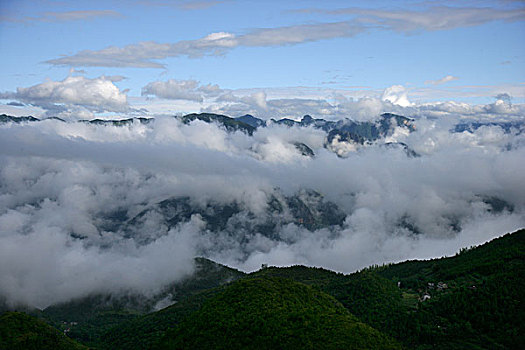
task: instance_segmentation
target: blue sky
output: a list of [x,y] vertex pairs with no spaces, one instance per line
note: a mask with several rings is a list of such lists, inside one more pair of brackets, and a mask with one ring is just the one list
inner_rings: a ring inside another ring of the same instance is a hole
[[[514,104],[525,103],[525,3],[521,1],[237,1],[43,1],[5,0],[0,3],[0,99],[0,112],[44,114],[62,113],[67,110],[69,116],[81,112],[87,114],[172,113],[205,110],[224,112],[271,114],[265,101],[278,100],[324,100],[333,107],[341,96],[354,101],[365,98],[386,99],[385,89],[395,86],[400,99],[389,99],[393,104],[402,106],[449,101],[472,104],[491,104],[497,95],[506,94]],[[215,86],[213,94],[201,86]],[[306,112],[305,107],[288,114]],[[42,85],[54,81],[54,86]]]

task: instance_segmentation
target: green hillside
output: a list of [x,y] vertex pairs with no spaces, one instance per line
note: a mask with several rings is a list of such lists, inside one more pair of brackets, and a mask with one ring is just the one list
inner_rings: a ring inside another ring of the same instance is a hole
[[152,313],[124,322],[104,333],[97,343],[99,347],[107,349],[124,349],[128,350],[139,349],[150,349],[166,331],[199,309],[205,301],[223,289],[222,285],[228,282],[234,281],[244,276],[242,272],[216,263],[203,258],[196,258],[197,269],[193,277],[184,280],[167,289],[177,295],[177,302],[172,305],[157,312]]
[[394,282],[373,271],[368,270],[348,275],[342,274],[319,268],[311,268],[303,266],[294,266],[285,268],[271,267],[260,270],[250,276],[269,276],[286,278],[310,285],[334,297],[354,315],[364,322],[374,327],[394,336],[398,334],[395,330],[401,327],[399,322],[409,310],[403,301],[402,292]]
[[[154,317],[145,314],[150,313],[160,300],[165,300],[169,304],[182,301],[189,297],[202,291],[209,290],[242,277],[244,273],[203,258],[196,258],[194,274],[175,283],[168,285],[154,298],[147,298],[143,296],[134,294],[123,294],[119,295],[97,294],[48,307],[43,312],[43,317],[59,329],[70,328],[69,336],[85,344],[92,346],[101,346],[101,339],[104,339],[104,344],[109,343],[115,348],[132,348],[147,349],[151,344],[150,338],[154,338],[172,325],[171,318],[167,317],[162,313],[153,313]],[[111,329],[111,335],[105,336]],[[190,307],[191,312],[196,309]]]
[[366,269],[349,275],[338,274],[324,269],[295,266],[287,268],[270,267],[256,272],[254,276],[275,276],[287,278],[314,286],[336,298],[354,315],[367,324],[397,339],[409,348],[424,349],[525,349],[525,327],[521,320],[525,319],[525,308],[523,304],[525,297],[525,229],[504,236],[478,247],[465,249],[453,257],[419,261],[411,261]]
[[454,257],[420,261],[410,261],[378,268],[372,270],[394,282],[400,282],[404,296],[426,296],[427,300],[419,303],[417,310],[404,320],[399,320],[405,324],[397,330],[396,336],[403,339],[406,344],[423,349],[451,348],[456,349],[525,349],[525,327],[522,321],[525,317],[525,308],[523,302],[525,298],[525,229],[514,233],[506,235],[476,248],[463,249]]
[[151,313],[127,322],[125,322],[109,330],[101,337],[96,345],[96,348],[112,350],[120,349],[127,350],[151,349],[167,331],[175,326],[193,313],[200,309],[206,300],[210,299],[220,291],[223,290],[223,287],[203,291],[171,306],[157,312]]
[[176,328],[167,332],[160,344],[159,349],[327,349],[400,349],[400,345],[374,329],[361,322],[332,297],[312,287],[286,279],[278,278],[257,278],[240,280],[206,302],[200,310],[192,314]]
[[50,326],[44,322],[32,316],[18,312],[6,312],[0,315],[0,349],[19,350],[79,350],[87,348],[70,339],[56,329]]

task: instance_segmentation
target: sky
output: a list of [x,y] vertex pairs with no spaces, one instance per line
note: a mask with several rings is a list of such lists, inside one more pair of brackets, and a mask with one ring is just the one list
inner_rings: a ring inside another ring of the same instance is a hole
[[[486,105],[498,100],[498,96],[508,96],[502,101],[517,104],[525,103],[525,5],[523,1],[336,1],[238,1],[234,0],[166,1],[19,1],[5,0],[0,3],[0,112],[15,115],[57,116],[76,119],[110,116],[174,114],[204,111],[235,114],[253,113],[263,118],[284,116],[298,118],[307,113],[308,102],[315,101],[317,105],[310,113],[339,119],[338,107],[342,99],[353,101],[369,98],[392,102],[403,107],[453,102],[457,104]],[[285,100],[300,107],[277,111],[271,107]]]

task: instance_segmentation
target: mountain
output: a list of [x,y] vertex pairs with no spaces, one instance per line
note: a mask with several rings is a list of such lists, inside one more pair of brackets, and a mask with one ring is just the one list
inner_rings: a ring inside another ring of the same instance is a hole
[[283,118],[279,120],[276,120],[272,118],[271,121],[273,123],[290,127],[297,126],[301,126],[300,122],[297,122],[291,119],[287,118]]
[[262,127],[266,126],[266,122],[263,120],[255,117],[249,114],[235,118],[237,121],[250,125],[255,128]]
[[347,275],[320,268],[314,268],[302,266],[282,267],[267,267],[249,275],[255,277],[276,277],[289,279],[312,286],[334,297],[353,314],[366,323],[392,335],[398,335],[390,331],[395,325],[398,314],[406,314],[407,310],[402,303],[401,291],[394,282],[374,272],[367,270]]
[[210,202],[205,204],[193,202],[190,197],[179,197],[169,198],[149,206],[129,220],[123,225],[122,230],[127,237],[131,237],[140,242],[148,242],[152,237],[143,233],[149,217],[154,216],[160,218],[167,229],[172,228],[182,223],[189,221],[193,215],[198,215],[206,224],[206,228],[213,232],[226,231],[239,238],[258,233],[267,237],[278,238],[282,227],[292,223],[312,231],[322,228],[328,228],[342,225],[346,216],[342,210],[334,203],[326,200],[320,193],[312,190],[302,190],[293,195],[286,196],[276,190],[268,196],[266,212],[256,214],[234,202],[230,203]]
[[305,144],[301,142],[294,142],[293,144],[297,150],[301,153],[301,155],[309,157],[314,157],[315,155],[314,151],[308,146]]
[[[387,136],[392,136],[396,128],[401,128],[404,132],[409,133],[415,131],[414,120],[406,117],[390,113],[384,113],[375,121],[360,122],[347,119],[336,121],[329,121],[322,119],[315,119],[309,115],[305,115],[299,122],[288,118],[283,118],[279,120],[271,119],[269,124],[275,124],[290,127],[311,127],[322,130],[327,133],[324,145],[325,148],[334,152],[339,156],[344,157],[360,146],[371,144],[378,141],[385,140]],[[188,123],[196,119],[208,122],[214,122],[224,125],[228,131],[232,131],[243,130],[251,136],[256,128],[263,127],[267,125],[263,120],[247,115],[233,119],[225,116],[206,113],[201,114],[192,114],[182,117],[183,122]],[[404,150],[408,157],[416,157],[419,155],[407,145],[403,143],[391,142],[384,142],[390,148],[400,148]],[[303,156],[312,157],[316,154],[313,151],[307,144],[299,142],[293,142],[294,145]],[[250,126],[254,129],[245,131],[246,125]],[[239,126],[235,122],[241,123]]]
[[199,310],[193,313],[176,327],[168,331],[161,340],[157,349],[322,349],[401,349],[400,344],[361,322],[332,297],[312,287],[288,279],[272,278],[252,278],[235,282],[222,291],[205,302]]
[[525,325],[521,321],[525,315],[525,307],[522,301],[525,300],[525,229],[512,234],[508,234],[476,248],[464,248],[454,257],[420,261],[409,261],[373,269],[378,274],[400,284],[406,298],[415,294],[422,300],[416,313],[406,320],[406,326],[398,330],[398,337],[402,335],[408,344],[440,348],[525,349]]
[[328,144],[332,143],[333,140],[337,138],[339,142],[344,141],[350,141],[361,145],[367,142],[372,142],[385,137],[391,135],[396,127],[404,128],[410,132],[416,131],[413,120],[405,117],[389,113],[383,113],[377,122],[357,122],[350,120],[338,121],[328,133],[327,140]]
[[[254,280],[253,285],[224,285],[215,289],[205,290],[165,309],[124,325],[107,333],[104,339],[112,339],[110,348],[146,349],[153,345],[152,341],[161,334],[165,334],[162,343],[165,348],[177,348],[183,341],[189,349],[193,346],[233,346],[243,341],[242,336],[254,330],[247,323],[254,325],[258,319],[272,320],[271,316],[264,314],[265,307],[273,311],[273,286],[267,286],[268,281],[293,281],[333,297],[360,321],[398,341],[407,349],[523,349],[523,320],[524,310],[522,303],[525,291],[524,284],[525,230],[521,230],[475,248],[465,249],[453,257],[421,261],[409,261],[402,263],[371,267],[349,275],[340,274],[325,269],[300,266],[284,267],[266,267],[242,278],[240,282]],[[303,290],[292,289],[293,293],[278,292],[292,305],[303,300]],[[144,346],[119,346],[117,340],[132,336],[136,339],[150,339]],[[155,323],[157,332],[141,333],[140,328]],[[264,336],[254,344],[264,347]],[[291,316],[285,316],[276,311],[280,319],[289,320]],[[179,325],[171,331],[169,319]],[[261,303],[252,300],[258,293],[262,299]],[[285,329],[293,325],[278,325]],[[291,314],[296,315],[301,313],[287,310]],[[275,305],[281,311],[285,306]],[[201,338],[204,343],[194,343]],[[264,299],[266,294],[271,300]],[[224,333],[229,337],[220,337]]]
[[204,113],[196,114],[195,113],[191,114],[185,115],[179,118],[183,123],[188,124],[195,120],[203,121],[209,123],[216,123],[224,126],[229,132],[236,131],[241,131],[246,133],[251,136],[256,129],[254,126],[224,115],[215,114],[211,113]]
[[505,133],[509,133],[513,130],[516,130],[520,135],[525,129],[525,121],[514,121],[510,122],[474,122],[460,123],[454,126],[454,128],[450,131],[458,133],[467,132],[472,133],[482,127],[488,126],[489,127],[495,127],[493,126],[499,127],[503,129]]
[[409,158],[415,158],[420,157],[420,154],[419,154],[412,149],[406,144],[402,142],[387,142],[384,144],[380,146],[390,149],[402,149]]
[[19,350],[77,350],[88,349],[84,346],[79,344],[66,336],[61,332],[42,321],[32,316],[19,312],[6,312],[0,315],[0,349]]
[[300,121],[296,121],[291,119],[285,118],[279,120],[271,119],[271,122],[280,125],[284,125],[290,127],[306,127],[311,126],[318,129],[322,129],[323,131],[327,132],[331,130],[336,126],[337,122],[324,120],[325,119],[314,119],[309,115],[305,115]]
[[[224,266],[203,258],[195,258],[195,272],[186,278],[166,286],[154,296],[146,296],[135,293],[105,294],[97,294],[48,307],[42,311],[41,316],[58,329],[69,329],[68,335],[86,344],[97,344],[98,340],[112,328],[122,329],[122,324],[139,324],[143,335],[156,323],[152,322],[145,325],[140,318],[146,314],[179,302],[203,291],[215,288],[243,277],[244,273],[234,269]],[[122,344],[122,338],[118,341]],[[143,336],[141,341],[145,340]]]
[[299,123],[300,126],[312,126],[316,128],[321,129],[325,131],[329,131],[335,127],[336,123],[337,122],[331,121],[327,121],[323,119],[315,119],[313,118],[309,115],[305,115]]
[[92,119],[94,120],[80,120],[79,122],[87,123],[97,125],[122,126],[127,126],[132,124],[136,122],[143,124],[147,124],[151,123],[154,119],[155,118],[145,118],[139,117],[141,118],[132,118],[116,120]]
[[[315,119],[309,115],[305,115],[300,122],[285,117],[279,120],[271,119],[269,123],[291,127],[311,127],[322,130],[327,134],[324,143],[324,147],[342,157],[347,156],[350,151],[354,151],[357,147],[381,141],[394,133],[395,128],[400,128],[409,133],[415,131],[414,120],[406,117],[390,113],[383,113],[376,122],[359,122],[348,119],[336,121],[330,121],[322,119]],[[267,126],[267,122],[248,114],[240,117],[234,118],[224,115],[209,113],[194,113],[177,117],[183,124],[190,124],[196,120],[208,123],[214,123],[223,127],[229,132],[240,131],[252,136],[256,130]],[[134,123],[149,124],[154,122],[155,118],[142,118],[114,119],[103,119],[81,120],[79,122],[95,125],[118,126],[128,126]],[[0,118],[0,123],[16,122],[14,123],[41,121],[33,117],[15,117],[2,114]],[[291,141],[300,154],[306,157],[313,157],[315,154],[311,147],[303,142]],[[418,155],[405,144],[399,142],[399,145],[410,158]],[[395,142],[386,142],[391,146],[398,144]],[[47,118],[52,119],[64,120],[58,118]],[[461,130],[459,124],[456,129]]]
[[[105,119],[79,120],[78,122],[99,125],[122,126],[126,126],[132,124],[136,122],[147,124],[154,120],[154,118],[149,118],[139,117],[140,118],[117,119],[119,120]],[[40,119],[30,116],[17,117],[4,114],[0,114],[0,123],[7,123],[12,122],[16,123],[29,122],[36,122],[46,120],[57,120],[62,122],[66,122],[65,120],[57,117],[51,117],[44,119]]]
[[0,117],[0,123],[7,123],[12,122],[16,123],[29,122],[40,121],[37,118],[30,116],[17,117],[4,114],[1,114]]
[[[311,127],[325,131],[327,134],[324,145],[328,149],[340,156],[344,157],[361,146],[373,143],[384,139],[388,136],[392,136],[396,128],[400,128],[409,133],[415,131],[414,120],[406,117],[390,113],[383,113],[377,121],[370,121],[360,122],[349,119],[334,121],[329,121],[322,119],[314,119],[309,115],[305,115],[301,121],[295,121],[291,119],[284,118],[279,120],[272,119],[271,122],[275,124],[291,127]],[[411,149],[405,143],[387,142],[385,144],[391,148],[397,147],[402,148],[409,157],[418,157],[417,153]]]
[[381,266],[374,266],[349,275],[338,274],[324,269],[297,266],[285,268],[268,267],[249,276],[264,276],[286,278],[313,286],[333,296],[360,320],[402,342],[409,349],[525,349],[525,339],[521,336],[525,331],[525,326],[521,321],[525,315],[525,308],[522,302],[525,298],[525,230],[522,229],[475,248],[464,248],[454,257],[417,261],[409,261]]

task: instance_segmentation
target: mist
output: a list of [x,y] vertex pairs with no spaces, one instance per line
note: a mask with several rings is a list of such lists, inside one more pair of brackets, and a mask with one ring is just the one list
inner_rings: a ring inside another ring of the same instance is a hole
[[[218,125],[195,121],[186,126],[174,118],[159,117],[149,124],[136,123],[119,127],[47,120],[33,123],[0,125],[0,293],[12,304],[19,303],[41,307],[99,292],[116,293],[131,291],[152,295],[167,284],[192,274],[194,256],[203,256],[245,271],[255,271],[263,264],[283,266],[298,264],[321,267],[349,273],[370,265],[456,254],[460,248],[483,243],[498,236],[525,226],[525,134],[516,129],[508,131],[497,125],[483,126],[471,132],[451,132],[452,125],[463,121],[458,117],[436,118],[422,115],[415,120],[416,131],[409,134],[397,129],[385,142],[403,142],[420,156],[411,158],[400,148],[385,147],[379,142],[368,145],[355,145],[342,157],[325,147],[325,132],[309,127],[288,127],[275,124],[259,129],[252,136],[239,132],[228,132]],[[241,228],[243,220],[257,221],[264,216],[271,196],[290,196],[310,189],[321,194],[324,201],[335,203],[346,215],[342,225],[310,229],[285,220],[273,237]],[[212,230],[202,215],[195,214],[188,220],[169,227],[153,208],[164,199],[188,197],[193,206],[202,207],[209,203],[236,204],[241,208],[234,221],[219,230]],[[128,221],[143,212],[139,231],[131,235],[115,223],[118,216]],[[293,142],[305,143],[314,151],[315,157],[305,157],[294,147]],[[495,198],[503,204],[498,209],[490,204]]]

